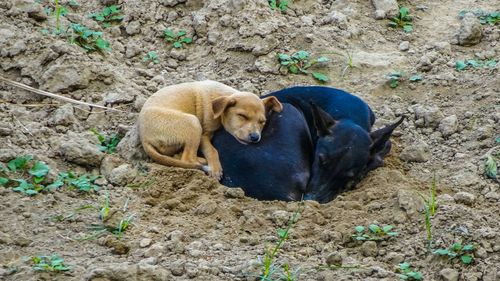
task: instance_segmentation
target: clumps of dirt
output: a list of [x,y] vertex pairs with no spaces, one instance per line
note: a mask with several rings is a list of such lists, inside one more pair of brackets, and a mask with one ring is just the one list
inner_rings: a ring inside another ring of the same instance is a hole
[[[486,156],[498,152],[499,116],[498,66],[480,67],[478,62],[497,61],[500,50],[498,25],[478,25],[477,16],[459,17],[460,11],[495,10],[494,2],[474,4],[464,0],[402,2],[392,1],[329,1],[317,0],[291,1],[287,11],[272,10],[266,1],[254,0],[81,1],[61,18],[61,24],[80,23],[102,33],[113,50],[107,54],[90,53],[68,42],[66,38],[42,32],[55,26],[54,16],[46,13],[53,1],[15,0],[0,3],[0,76],[79,100],[120,108],[128,113],[104,113],[79,106],[68,106],[0,83],[0,161],[4,163],[28,153],[50,165],[53,176],[62,171],[99,175],[100,191],[87,193],[64,189],[28,197],[0,187],[0,279],[13,280],[252,280],[262,272],[262,256],[278,240],[277,229],[284,228],[299,202],[262,202],[246,197],[241,189],[224,187],[200,172],[147,164],[134,131],[135,119],[147,97],[164,86],[193,80],[212,79],[259,95],[297,84],[311,84],[316,82],[306,75],[291,75],[278,65],[277,53],[304,50],[329,57],[332,61],[323,69],[330,78],[329,85],[354,93],[368,102],[377,115],[376,128],[391,123],[403,114],[408,117],[394,133],[392,151],[383,167],[371,172],[353,189],[324,205],[308,201],[276,260],[276,279],[282,272],[282,264],[288,264],[298,280],[396,280],[398,264],[406,261],[429,280],[497,280],[500,275],[500,237],[498,231],[500,192],[498,183],[483,175]],[[474,262],[470,265],[438,258],[428,250],[422,201],[418,193],[427,194],[435,172],[437,180],[438,207],[432,223],[434,249],[448,247],[455,242],[474,244]],[[353,241],[354,227],[372,224],[392,225],[399,236],[386,241]],[[33,270],[29,257],[58,253],[73,269],[63,273],[38,273]],[[103,224],[98,214],[107,198],[114,213],[107,226],[112,230],[124,218],[133,218],[121,238],[109,231],[97,236],[91,226]],[[97,138],[89,131],[91,127],[109,134],[129,135],[119,146],[120,156],[99,151]],[[111,4],[119,4],[124,16],[121,23],[104,28],[87,16]],[[394,16],[402,5],[408,5],[414,30],[410,33],[387,27],[387,18]],[[193,43],[177,49],[166,43],[163,34],[165,28],[186,31]],[[397,88],[390,89],[387,76],[392,71],[403,73]],[[160,62],[142,61],[149,51],[156,51]],[[456,69],[456,62],[473,60],[462,70]],[[415,74],[421,75],[421,81],[411,83],[408,78]],[[343,263],[343,268],[325,266]]]

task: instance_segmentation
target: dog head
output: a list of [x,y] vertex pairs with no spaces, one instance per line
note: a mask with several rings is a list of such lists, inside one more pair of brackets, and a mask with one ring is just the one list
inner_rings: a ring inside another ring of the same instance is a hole
[[283,107],[281,103],[274,97],[269,97],[262,99],[251,93],[247,92],[241,92],[230,95],[217,98],[212,102],[212,107],[215,119],[220,117],[223,128],[236,138],[240,142],[244,144],[252,143],[256,143],[260,141],[262,130],[266,122],[266,113],[270,110],[277,112],[281,112]]
[[403,121],[404,117],[395,123],[378,130],[370,133],[353,122],[349,119],[335,120],[327,113],[317,106],[312,104],[313,117],[318,136],[311,174],[312,174],[309,185],[309,189],[317,201],[322,202],[327,202],[331,200],[348,185],[359,181],[367,172],[376,168],[382,166],[384,157],[389,153],[391,146],[389,139],[394,129]]

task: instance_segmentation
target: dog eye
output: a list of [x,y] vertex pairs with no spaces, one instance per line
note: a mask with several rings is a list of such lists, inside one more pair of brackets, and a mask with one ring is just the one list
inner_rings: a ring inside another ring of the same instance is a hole
[[318,155],[319,159],[321,165],[326,165],[328,161],[327,162],[327,158],[326,155],[325,155],[321,153]]
[[238,114],[238,116],[244,120],[247,120],[249,118],[247,116],[242,114]]
[[265,125],[266,121],[264,120],[258,122],[262,125]]

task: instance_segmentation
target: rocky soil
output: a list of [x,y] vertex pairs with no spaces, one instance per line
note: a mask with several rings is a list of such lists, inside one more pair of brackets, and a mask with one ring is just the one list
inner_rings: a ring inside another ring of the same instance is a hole
[[[106,154],[97,149],[98,139],[89,129],[124,135],[132,128],[139,110],[147,97],[163,86],[188,81],[210,79],[221,81],[236,88],[262,94],[293,85],[318,83],[310,76],[289,74],[277,64],[276,53],[303,50],[327,56],[332,60],[321,69],[331,78],[327,85],[347,90],[365,99],[377,114],[377,128],[404,114],[409,117],[393,136],[394,147],[384,166],[372,172],[354,189],[323,205],[308,201],[276,259],[274,280],[279,280],[283,264],[288,264],[296,280],[399,280],[396,271],[398,264],[406,261],[427,280],[500,280],[500,184],[485,176],[484,164],[488,155],[499,158],[500,84],[497,66],[455,70],[456,60],[498,61],[500,52],[500,25],[482,25],[472,13],[459,18],[461,10],[499,10],[496,1],[447,0],[439,1],[352,0],[294,0],[285,12],[271,10],[266,0],[192,0],[130,1],[102,0],[78,1],[76,8],[61,0],[69,12],[61,18],[61,26],[77,22],[102,33],[113,49],[103,54],[86,52],[63,37],[51,33],[56,23],[53,15],[47,12],[52,0],[13,0],[0,2],[0,76],[77,100],[115,107],[126,112],[103,112],[83,106],[67,104],[0,83],[0,162],[6,163],[19,155],[31,155],[51,166],[49,178],[54,179],[61,170],[98,175],[99,191],[86,193],[64,188],[30,197],[13,191],[11,187],[0,187],[0,280],[254,280],[262,271],[262,261],[265,251],[277,241],[276,229],[283,228],[301,203],[263,202],[245,197],[241,189],[228,189],[198,171],[160,167],[146,161],[132,162],[129,157],[137,157],[136,151],[122,143],[121,154]],[[475,247],[473,264],[465,265],[458,260],[441,259],[427,249],[422,201],[417,192],[427,193],[434,172],[437,180],[438,207],[432,223],[434,249],[447,247],[455,242],[472,243]],[[398,237],[382,242],[356,242],[351,238],[355,226],[371,224],[393,225]],[[109,193],[111,211],[106,225],[116,226],[122,218],[133,217],[132,225],[120,237],[110,234],[97,235],[89,226],[100,223],[97,210],[102,206]],[[30,256],[59,254],[72,270],[58,273],[34,272]],[[124,17],[121,22],[105,29],[88,15],[114,3],[120,4]],[[409,7],[414,29],[411,33],[387,27],[387,18],[398,14],[398,5]],[[187,31],[194,43],[177,50],[163,40],[164,28]],[[393,89],[388,86],[386,75],[391,71],[404,71],[406,79]],[[157,51],[160,63],[143,62],[148,51]],[[348,53],[352,55],[354,67],[344,70]],[[411,83],[406,78],[415,74],[422,75],[422,81]]]

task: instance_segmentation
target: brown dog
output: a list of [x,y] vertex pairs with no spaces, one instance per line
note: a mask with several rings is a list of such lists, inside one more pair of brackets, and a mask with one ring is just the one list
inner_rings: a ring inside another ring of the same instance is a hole
[[[252,93],[239,91],[221,83],[208,80],[207,81],[191,82],[174,85],[163,88],[151,96],[145,103],[139,115],[138,123],[141,142],[146,153],[155,161],[164,165],[205,170],[212,177],[219,179],[222,175],[222,169],[217,151],[211,143],[212,133],[222,126],[240,142],[246,144],[260,141],[261,132],[266,122],[266,114],[270,109],[280,113],[283,105],[274,97],[260,99]],[[200,143],[202,152],[209,167],[203,166],[205,159],[196,157]],[[172,157],[182,151],[180,159]]]

